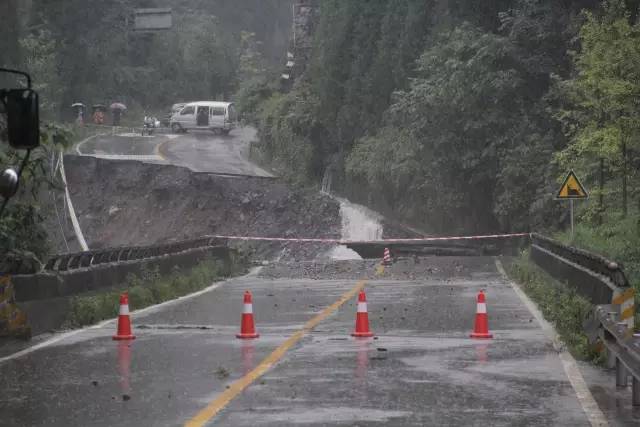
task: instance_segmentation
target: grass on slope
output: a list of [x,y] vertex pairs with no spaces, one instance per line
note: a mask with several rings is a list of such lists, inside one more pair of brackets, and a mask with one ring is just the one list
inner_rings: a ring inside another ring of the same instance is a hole
[[[623,270],[629,281],[636,291],[636,295],[640,295],[640,221],[637,214],[631,214],[626,218],[621,218],[619,213],[613,212],[606,218],[602,225],[595,225],[586,221],[576,223],[574,238],[572,242],[568,231],[555,234],[554,237],[562,242],[606,257],[623,265]],[[636,325],[640,325],[640,313],[636,312]]]
[[556,281],[533,263],[529,261],[528,252],[524,252],[512,263],[505,265],[508,274],[538,306],[547,321],[553,324],[561,339],[567,346],[569,351],[577,358],[583,360],[599,360],[598,355],[591,347],[583,330],[582,322],[586,315],[593,310],[593,306],[585,299],[572,290],[566,288]]
[[220,260],[211,258],[203,261],[193,268],[186,271],[175,271],[170,275],[161,276],[157,270],[147,270],[138,275],[129,275],[125,283],[121,288],[102,291],[96,294],[72,297],[69,313],[64,325],[68,328],[75,328],[96,323],[102,320],[116,317],[119,309],[119,296],[121,292],[128,291],[130,309],[135,310],[176,298],[205,288],[215,281],[228,276],[244,272],[244,265],[235,260],[230,267],[224,266]]

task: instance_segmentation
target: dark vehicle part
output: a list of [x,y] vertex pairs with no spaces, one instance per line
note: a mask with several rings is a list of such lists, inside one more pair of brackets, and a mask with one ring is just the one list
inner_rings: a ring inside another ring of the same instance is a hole
[[0,195],[4,199],[0,208],[0,216],[9,200],[17,191],[21,175],[28,161],[32,149],[39,146],[39,101],[37,92],[31,89],[31,78],[29,74],[18,70],[0,68],[0,72],[15,74],[25,77],[27,82],[27,88],[0,89],[0,104],[7,117],[7,133],[9,145],[15,149],[27,149],[26,154],[19,169],[7,168],[0,175]]
[[22,75],[27,79],[28,88],[0,89],[0,101],[6,113],[7,118],[8,136],[9,144],[16,149],[33,149],[39,145],[39,107],[38,93],[31,89],[31,78],[27,73],[15,70],[0,68],[0,72]]
[[18,184],[18,175],[16,171],[12,168],[7,168],[0,175],[0,194],[4,199],[8,199],[13,196],[17,192]]

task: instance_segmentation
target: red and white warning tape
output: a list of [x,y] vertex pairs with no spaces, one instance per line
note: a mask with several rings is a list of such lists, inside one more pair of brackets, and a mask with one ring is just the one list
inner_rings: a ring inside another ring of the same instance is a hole
[[378,243],[382,244],[387,243],[413,243],[437,241],[448,241],[473,240],[521,237],[530,236],[530,233],[513,233],[509,234],[500,234],[488,235],[466,236],[432,237],[414,238],[384,239],[380,240],[362,241],[338,239],[320,238],[290,238],[268,237],[244,236],[231,236],[217,235],[209,236],[214,238],[235,240],[258,241],[293,242],[322,243],[344,244],[361,243]]

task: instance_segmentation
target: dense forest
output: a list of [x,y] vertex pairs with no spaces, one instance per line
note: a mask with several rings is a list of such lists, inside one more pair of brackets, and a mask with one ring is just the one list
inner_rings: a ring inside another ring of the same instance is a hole
[[[98,103],[124,102],[129,108],[123,121],[139,126],[144,111],[164,114],[172,103],[197,99],[231,99],[238,90],[255,79],[278,75],[285,57],[291,22],[291,2],[287,0],[110,0],[93,1],[79,0],[1,0],[0,5],[0,67],[16,68],[28,71],[40,96],[42,147],[33,152],[22,177],[20,191],[0,217],[0,253],[28,251],[43,259],[48,255],[47,234],[43,227],[43,205],[50,200],[49,189],[62,188],[59,178],[51,172],[53,155],[73,142],[71,103],[82,102],[89,106]],[[132,28],[134,9],[147,7],[172,7],[173,28],[165,32],[137,33]],[[20,164],[24,154],[13,150],[3,141],[0,145],[0,167]],[[12,87],[17,83],[5,74],[0,76],[0,87]],[[0,114],[0,139],[4,139],[4,116]]]
[[613,0],[494,0],[479,2],[464,0],[404,0],[356,1],[326,0],[320,4],[311,63],[290,92],[282,93],[265,84],[243,98],[244,111],[252,111],[262,137],[261,154],[293,179],[308,183],[320,183],[327,169],[332,171],[335,190],[431,232],[523,231],[556,226],[567,220],[567,205],[553,199],[565,172],[573,167],[591,192],[590,202],[581,204],[581,218],[596,222],[625,216],[640,200],[640,145],[640,26],[637,21],[638,1]]
[[[261,141],[256,150],[262,160],[302,185],[318,185],[330,173],[334,191],[432,233],[464,233],[539,230],[567,226],[568,206],[553,199],[561,179],[573,168],[590,191],[590,201],[578,203],[579,223],[624,228],[617,230],[600,226],[599,232],[628,236],[640,230],[640,92],[640,29],[637,0],[486,0],[480,5],[472,0],[319,0],[309,64],[290,90],[282,87],[278,79],[290,37],[291,1],[279,0],[136,0],[106,0],[102,2],[38,0],[6,0],[0,4],[0,65],[25,68],[34,75],[45,119],[70,120],[72,102],[125,102],[138,117],[143,110],[163,111],[173,102],[201,97],[237,100],[242,114],[258,127]],[[172,6],[175,27],[167,33],[140,34],[129,30],[134,7]]]
[[[250,0],[239,2],[228,0],[201,1],[178,0],[107,0],[96,2],[80,0],[4,0],[0,11],[0,65],[27,69],[33,75],[42,99],[42,109],[49,119],[69,118],[71,103],[80,102],[87,104],[121,101],[134,109],[161,111],[176,102],[203,98],[228,99],[237,91],[240,82],[251,78],[253,74],[264,74],[281,67],[288,41],[291,17],[291,2],[278,0]],[[133,30],[133,12],[136,7],[172,7],[173,29],[164,32],[140,33]]]

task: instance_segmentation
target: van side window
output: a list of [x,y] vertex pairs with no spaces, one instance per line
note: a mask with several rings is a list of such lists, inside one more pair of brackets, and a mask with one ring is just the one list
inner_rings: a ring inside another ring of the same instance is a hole
[[225,115],[225,111],[224,107],[212,107],[211,110],[211,115],[214,116],[223,116]]
[[187,115],[194,114],[195,110],[195,107],[193,106],[187,106],[189,107],[185,107],[180,113],[180,115]]

